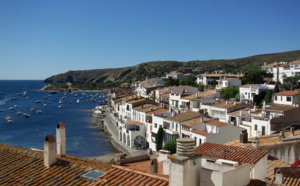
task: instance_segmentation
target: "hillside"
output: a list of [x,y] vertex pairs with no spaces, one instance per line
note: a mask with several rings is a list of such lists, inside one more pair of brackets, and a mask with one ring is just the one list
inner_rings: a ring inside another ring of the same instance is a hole
[[212,72],[216,70],[223,70],[228,73],[245,73],[248,69],[259,68],[265,62],[269,63],[277,61],[285,61],[289,62],[300,58],[300,49],[295,51],[291,51],[279,53],[265,54],[257,55],[243,58],[226,60],[219,59],[221,60],[191,61],[184,62],[172,61],[158,61],[148,62],[142,63],[132,67],[116,68],[102,69],[86,70],[70,71],[56,75],[50,77],[44,80],[45,83],[64,83],[68,82],[75,83],[86,83],[90,82],[97,83],[112,81],[110,82],[126,82],[139,80],[143,80],[147,78],[154,77],[158,77],[165,76],[169,72],[175,70],[180,70],[184,67],[202,67],[205,72]]

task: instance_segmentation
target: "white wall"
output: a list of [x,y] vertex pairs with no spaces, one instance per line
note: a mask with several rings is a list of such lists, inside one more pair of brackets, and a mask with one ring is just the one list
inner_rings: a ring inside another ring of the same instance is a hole
[[265,179],[267,175],[267,159],[268,153],[267,155],[257,162],[254,166],[251,173],[251,178],[255,179],[259,179],[260,180],[265,181]]

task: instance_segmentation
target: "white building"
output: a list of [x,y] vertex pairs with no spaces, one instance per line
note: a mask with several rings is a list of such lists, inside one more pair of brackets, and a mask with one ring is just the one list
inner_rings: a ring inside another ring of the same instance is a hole
[[[238,185],[241,183],[250,183],[245,180],[245,176],[240,174],[239,171],[233,171],[228,173],[233,176],[226,175],[223,180],[216,180],[211,176],[218,173],[216,166],[222,170],[219,174],[222,174],[222,172],[226,172],[226,169],[216,165],[216,164],[223,165],[228,165],[227,170],[234,170],[233,167],[238,167],[245,164],[250,164],[251,167],[247,166],[248,172],[245,170],[241,167],[240,171],[244,173],[248,173],[248,178],[253,179],[258,179],[264,181],[267,174],[266,168],[267,166],[267,159],[268,153],[267,151],[251,148],[237,147],[233,146],[207,142],[201,145],[196,147],[194,150],[196,154],[201,154],[202,156],[201,167],[203,168],[201,172],[201,181],[203,185]],[[232,182],[233,177],[241,182],[237,184],[237,182]],[[240,175],[240,179],[235,175]],[[230,177],[232,179],[225,179]],[[249,173],[249,168],[251,169]],[[223,161],[228,160],[230,161]]]
[[254,137],[255,136],[265,135],[269,135],[277,131],[294,124],[299,124],[300,118],[300,114],[299,116],[300,111],[298,93],[297,91],[282,91],[284,92],[279,92],[273,95],[273,103],[269,106],[263,105],[263,108],[260,114],[256,115],[251,114],[251,118],[249,122],[249,120],[242,121],[241,127],[246,128],[250,136]]
[[195,81],[199,84],[208,85],[213,85],[213,86],[217,84],[217,80],[223,79],[226,78],[239,78],[243,77],[243,74],[208,74],[204,73],[204,74],[197,75],[197,80]]
[[251,102],[253,103],[255,94],[256,95],[258,95],[262,92],[264,92],[268,90],[269,89],[274,89],[274,84],[273,86],[269,86],[264,84],[246,84],[239,87],[240,100],[242,103]]
[[241,85],[241,80],[238,78],[222,78],[224,79],[215,80],[217,81],[216,90],[221,90],[223,88],[227,88],[225,87],[231,86],[240,87]]

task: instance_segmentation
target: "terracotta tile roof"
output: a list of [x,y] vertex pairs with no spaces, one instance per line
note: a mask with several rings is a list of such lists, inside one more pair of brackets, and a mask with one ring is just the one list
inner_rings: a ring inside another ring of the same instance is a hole
[[[282,141],[284,142],[279,141],[279,133],[275,133],[270,135],[263,135],[258,137],[260,147],[264,147],[278,145],[284,145],[287,143],[299,143],[300,139],[300,138],[296,138],[300,136],[300,130],[295,130],[294,133],[295,136],[293,141]],[[239,147],[252,147],[252,144],[250,143],[240,143],[240,141],[238,140],[234,140],[227,143],[225,144],[228,145]],[[290,136],[290,131],[284,131],[284,134],[286,138]],[[249,142],[255,139],[253,138],[248,138]]]
[[273,95],[287,96],[292,96],[297,95],[300,93],[297,91],[284,91],[276,93]]
[[102,170],[109,170],[111,165],[107,163],[98,162],[91,160],[72,157],[67,156],[62,158],[57,157],[57,163],[50,167],[51,168],[46,168],[43,163],[44,159],[44,153],[41,151],[36,151],[0,144],[0,185],[59,185],[87,185],[94,182],[94,181],[82,177],[80,176],[94,169]]
[[273,180],[274,178],[274,169],[277,167],[290,167],[290,164],[282,160],[278,160],[277,158],[270,156],[268,156],[267,165],[267,176],[266,176],[268,180]]
[[[282,185],[287,186],[299,186],[300,184],[300,167],[280,167],[278,168],[283,176],[283,180],[284,180]],[[273,184],[275,183],[275,179],[272,183]]]
[[277,104],[273,104],[269,107],[265,107],[267,108],[264,110],[269,111],[279,111],[277,112],[284,111],[282,112],[296,109],[299,109],[299,107],[295,107],[290,105]]
[[206,136],[210,133],[200,130],[194,129],[190,132],[194,133],[204,136]]
[[131,124],[140,125],[144,125],[144,123],[139,121],[125,121],[124,124]]
[[211,118],[206,118],[201,116],[199,117],[198,117],[191,119],[185,121],[180,123],[180,124],[188,127],[192,127],[193,126],[201,123],[201,118],[203,122],[205,122],[211,120]]
[[98,182],[96,183],[90,184],[90,186],[120,186],[118,185],[127,186],[157,186],[167,186],[168,184],[168,178],[167,178],[160,176],[154,175],[147,173],[131,169],[125,168],[120,166],[112,165],[112,169],[103,175],[98,178]]
[[214,143],[209,142],[205,142],[199,146],[194,149],[195,154],[200,154],[212,157],[225,159],[234,161],[238,161],[244,163],[256,164],[258,161],[268,154],[268,152],[263,150],[246,148],[247,147],[237,147],[233,146]]
[[259,84],[246,84],[239,87],[244,88],[251,88],[249,87],[253,88],[257,88],[261,85]]
[[218,120],[211,120],[208,122],[206,123],[212,125],[219,127],[220,127],[228,125],[226,122],[222,122]]
[[188,100],[192,100],[196,98],[196,94],[190,94],[192,95],[181,96],[181,99]]
[[224,102],[218,103],[217,103],[214,105],[210,107],[226,108],[231,108],[236,106],[237,105],[242,104],[237,102],[235,104],[234,101],[226,101],[228,102],[224,101]]
[[[122,166],[127,168],[136,170],[148,173],[150,173],[150,170],[151,160],[146,160],[148,161],[143,161],[131,163],[126,163],[128,164],[122,165]],[[158,174],[163,174],[163,166],[161,162],[158,162]]]
[[300,64],[300,60],[296,60],[291,62],[289,63],[291,64]]
[[209,74],[203,73],[205,74],[201,74],[202,76],[211,77],[242,77],[245,75],[241,74]]
[[199,116],[199,113],[198,112],[188,111],[189,112],[181,113],[180,113],[174,116],[167,117],[166,119],[168,120],[177,121],[179,122],[184,120],[187,119]]
[[147,112],[147,114],[160,114],[164,113],[168,111],[168,109],[161,108],[157,108],[157,109]]

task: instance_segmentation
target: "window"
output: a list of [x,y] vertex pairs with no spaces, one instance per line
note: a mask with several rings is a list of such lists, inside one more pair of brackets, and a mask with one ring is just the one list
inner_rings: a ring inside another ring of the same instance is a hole
[[265,135],[265,126],[262,126],[262,135]]
[[157,123],[155,123],[154,126],[154,128],[157,128]]
[[202,144],[202,140],[203,139],[199,138],[199,145]]
[[275,96],[275,101],[277,101],[277,96]]
[[256,132],[257,130],[257,124],[255,124],[254,129]]
[[291,102],[291,99],[293,99],[289,96],[285,99],[289,102]]

